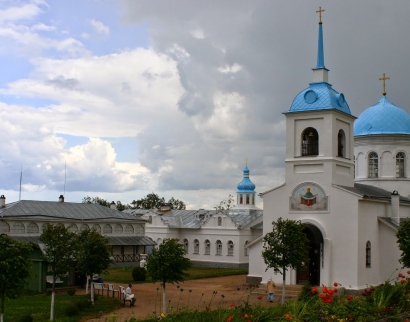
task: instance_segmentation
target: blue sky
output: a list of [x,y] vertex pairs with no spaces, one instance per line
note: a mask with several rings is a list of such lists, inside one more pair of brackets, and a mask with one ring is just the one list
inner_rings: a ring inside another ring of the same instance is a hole
[[407,2],[375,0],[328,2],[298,0],[214,1],[171,0],[167,1],[117,0],[72,0],[68,1],[26,0],[0,1],[0,136],[3,142],[0,151],[0,190],[11,203],[19,198],[19,170],[23,168],[22,199],[55,200],[64,192],[64,169],[67,164],[66,201],[80,202],[87,195],[128,203],[153,191],[167,198],[174,197],[185,201],[190,209],[201,208],[211,209],[236,191],[236,186],[241,180],[246,156],[257,192],[262,192],[282,183],[284,177],[285,119],[282,113],[288,109],[293,99],[311,80],[311,70],[316,64],[317,36],[317,7],[323,6],[325,64],[330,70],[330,81],[336,90],[344,93],[353,115],[357,116],[380,99],[382,90],[378,79],[384,71],[391,79],[387,86],[388,97],[392,102],[408,111],[407,85],[410,77],[408,58],[410,40],[408,36],[410,7]]

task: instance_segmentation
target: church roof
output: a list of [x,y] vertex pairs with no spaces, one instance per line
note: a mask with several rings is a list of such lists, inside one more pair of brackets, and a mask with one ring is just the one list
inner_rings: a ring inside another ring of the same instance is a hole
[[[335,186],[356,194],[361,196],[362,198],[384,200],[391,200],[391,196],[392,192],[373,186],[364,184],[354,183],[354,186],[352,187],[337,185],[335,185]],[[410,199],[402,196],[400,196],[400,202],[402,203],[406,203],[410,204]]]
[[310,83],[310,86],[302,91],[297,95],[293,101],[291,106],[288,112],[314,111],[317,110],[330,110],[335,109],[347,114],[351,115],[350,109],[345,99],[343,94],[339,94],[336,90],[334,90],[330,84],[326,82],[321,82],[317,83]]
[[112,220],[117,221],[147,222],[143,219],[137,219],[131,214],[124,213],[98,204],[75,203],[65,202],[40,201],[26,200],[22,200],[20,201],[7,204],[5,208],[0,209],[0,218],[5,218],[32,219],[55,220],[68,220],[73,221],[77,220],[86,221],[92,221],[99,220],[108,221]]
[[357,136],[369,135],[386,134],[399,134],[410,135],[410,114],[389,101],[386,96],[383,96],[381,100],[374,105],[368,108],[359,116],[354,125],[354,135]]
[[248,192],[255,193],[255,185],[249,178],[249,174],[250,172],[247,166],[245,166],[245,168],[243,172],[243,180],[239,183],[237,187],[238,191],[236,192]]
[[208,222],[211,217],[220,213],[227,216],[235,225],[239,229],[243,228],[254,220],[258,218],[263,215],[263,210],[257,209],[240,209],[233,208],[221,212],[214,210],[173,210],[164,214],[160,219],[171,228],[179,228],[198,229]]

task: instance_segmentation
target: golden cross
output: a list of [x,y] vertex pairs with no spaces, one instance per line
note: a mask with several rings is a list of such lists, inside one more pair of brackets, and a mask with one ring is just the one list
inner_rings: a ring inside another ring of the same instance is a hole
[[319,13],[319,24],[322,24],[322,12],[326,11],[320,7],[318,8],[320,9],[315,12],[318,13]]
[[248,159],[249,158],[245,158],[245,161],[247,167]]
[[390,78],[388,77],[386,77],[385,73],[383,73],[383,77],[378,79],[383,81],[383,95],[386,96],[386,80],[390,80]]

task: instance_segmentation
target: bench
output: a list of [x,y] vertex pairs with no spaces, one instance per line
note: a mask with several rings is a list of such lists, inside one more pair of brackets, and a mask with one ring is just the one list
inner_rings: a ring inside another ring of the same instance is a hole
[[103,283],[96,283],[94,282],[93,284],[94,292],[97,291],[99,295],[100,293],[100,289],[103,296],[104,294],[104,290],[106,290],[108,295],[108,290],[104,285]]
[[[47,275],[46,278],[46,283],[51,284],[53,284],[53,276],[49,275]],[[55,282],[55,284],[59,284],[64,282],[62,281],[61,281],[59,277],[58,277]]]
[[126,305],[126,301],[130,302],[130,306],[131,308],[134,298],[134,294],[128,295],[126,294],[125,289],[123,286],[119,286],[120,290],[120,293],[123,297],[123,302],[124,306]]
[[120,297],[120,290],[116,290],[113,284],[107,284],[108,287],[107,294],[110,292],[112,292],[112,297],[114,297],[115,292],[118,292],[118,297]]

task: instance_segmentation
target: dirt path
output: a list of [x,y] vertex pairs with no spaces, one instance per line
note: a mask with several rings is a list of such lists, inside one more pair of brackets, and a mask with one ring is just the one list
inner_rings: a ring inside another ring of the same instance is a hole
[[[219,307],[223,307],[228,308],[232,303],[235,305],[241,305],[244,301],[248,300],[250,304],[259,304],[263,306],[273,305],[267,301],[266,294],[260,294],[253,292],[256,291],[245,284],[246,275],[238,275],[234,276],[221,277],[187,281],[178,285],[176,284],[168,284],[166,289],[168,312],[180,310],[186,308],[204,310],[208,307],[215,309]],[[133,317],[140,318],[155,315],[159,315],[162,311],[162,298],[161,289],[159,283],[154,284],[150,283],[134,284],[132,289],[137,299],[136,303],[134,307],[129,307],[129,304],[115,312],[118,321],[123,321],[127,318]],[[104,321],[109,314],[98,319],[88,321]],[[126,286],[121,284],[115,284],[115,288],[119,290],[119,285]],[[258,295],[262,295],[262,299],[258,299]],[[277,295],[274,299],[277,300]]]

